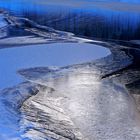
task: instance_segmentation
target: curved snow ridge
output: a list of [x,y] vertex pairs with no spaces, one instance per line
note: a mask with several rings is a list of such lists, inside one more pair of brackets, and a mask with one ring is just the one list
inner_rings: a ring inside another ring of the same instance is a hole
[[63,97],[62,98],[56,97],[53,98],[51,95],[54,91],[55,92],[52,88],[47,88],[45,91],[41,92],[40,91],[37,95],[32,97],[25,101],[22,107],[21,108],[21,117],[22,117],[20,121],[20,129],[22,132],[23,133],[22,138],[33,140],[47,140],[45,139],[52,140],[81,140],[84,138],[83,137],[79,130],[75,125],[71,119],[65,112],[61,106],[61,101]]
[[[77,37],[72,33],[63,31],[59,31],[52,28],[46,26],[40,25],[26,18],[23,18],[11,16],[10,15],[6,13],[7,14],[3,14],[3,16],[0,16],[3,20],[4,17],[4,19],[7,24],[7,26],[2,29],[1,32],[3,38],[0,41],[0,49],[8,47],[11,47],[23,45],[44,44],[49,43],[62,42],[64,43],[67,42],[80,43],[89,42],[93,42],[92,40],[88,39],[81,38]],[[14,30],[18,31],[16,37],[11,33],[11,35],[8,34],[10,34],[9,30]],[[4,22],[0,20],[0,25],[2,24],[3,26]],[[18,37],[17,38],[18,32],[20,33]],[[21,30],[23,35],[21,37]]]
[[22,83],[17,86],[11,88],[7,88],[3,90],[0,91],[0,110],[2,113],[0,117],[0,129],[1,139],[4,140],[10,140],[8,139],[18,140],[16,139],[20,140],[19,126],[20,114],[19,110],[25,100],[29,98],[29,97],[34,95],[43,88],[43,86],[34,84],[29,82],[25,82],[23,83]]
[[61,36],[71,36],[75,34],[72,33],[63,31],[59,31],[54,29],[53,28],[41,25],[40,25],[33,21],[26,18],[16,17],[7,15],[6,18],[8,22],[12,25],[22,28],[35,28],[43,31],[56,33],[60,35]]
[[68,39],[70,38],[70,40],[73,35],[74,37],[74,34],[69,32],[61,31],[56,30],[50,27],[45,26],[37,24],[37,23],[26,18],[15,17],[13,16],[8,15],[5,17],[8,23],[13,26],[17,28],[23,29],[35,35],[38,35],[39,37],[52,38],[56,38],[61,40]]

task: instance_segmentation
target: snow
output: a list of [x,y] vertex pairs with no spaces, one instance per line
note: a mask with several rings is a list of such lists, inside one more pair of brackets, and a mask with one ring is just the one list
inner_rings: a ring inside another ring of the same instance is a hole
[[[42,140],[45,140],[44,134],[53,138],[60,139],[60,137],[56,137],[59,131],[60,136],[65,136],[64,127],[71,128],[73,133],[67,133],[71,135],[69,136],[75,135],[75,128],[77,128],[82,135],[81,139],[85,140],[86,139],[93,140],[91,139],[108,140],[119,140],[130,139],[140,140],[140,116],[139,112],[136,107],[135,103],[133,99],[129,94],[124,84],[117,79],[112,77],[101,80],[100,76],[111,72],[110,70],[114,69],[115,71],[119,68],[120,64],[126,66],[131,63],[131,59],[129,60],[126,55],[120,52],[113,55],[111,60],[111,56],[92,62],[76,65],[72,65],[67,67],[55,68],[39,68],[25,69],[18,72],[28,80],[34,83],[38,83],[47,87],[49,87],[43,93],[39,93],[25,102],[21,109],[23,113],[21,124],[26,131],[28,127],[28,123],[32,124],[32,127],[28,129],[23,135],[23,137],[26,136],[32,140],[35,140],[32,134],[36,134],[36,139],[42,136]],[[74,126],[70,127],[67,123],[59,123],[62,113],[67,116],[63,116],[64,120],[68,117],[73,122]],[[127,80],[135,80],[128,74]],[[42,115],[46,118],[48,117],[49,119],[43,119]],[[128,60],[128,62],[123,63],[124,60]],[[57,126],[58,127],[53,127],[55,123]],[[43,120],[42,124],[39,120]],[[50,131],[54,133],[50,135]],[[38,121],[35,119],[38,118]],[[53,122],[55,120],[54,124]]]

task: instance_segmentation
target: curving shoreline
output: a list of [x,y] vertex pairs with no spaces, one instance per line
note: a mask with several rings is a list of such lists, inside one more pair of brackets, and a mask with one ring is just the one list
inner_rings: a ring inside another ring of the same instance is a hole
[[[131,139],[140,140],[140,116],[135,103],[132,97],[139,98],[139,90],[137,91],[139,84],[139,78],[140,74],[137,59],[139,55],[136,57],[135,52],[140,50],[123,45],[119,47],[119,45],[113,42],[92,41],[90,40],[90,43],[101,45],[111,49],[112,54],[106,57],[91,62],[63,67],[52,68],[46,67],[42,67],[18,70],[18,73],[24,77],[28,82],[23,83],[12,88],[5,89],[0,92],[0,99],[2,106],[1,110],[5,111],[5,116],[11,112],[13,116],[10,118],[9,125],[16,125],[16,129],[12,129],[11,134],[3,136],[3,140],[6,140],[12,137],[16,139],[38,140],[39,139],[44,140],[47,138],[53,140],[53,139],[72,140],[98,139],[102,140],[106,139],[117,140]],[[85,42],[89,40],[81,39],[69,34],[63,34],[64,40],[61,40],[62,42],[67,41]],[[62,32],[56,32],[51,30],[51,32],[56,33],[57,39],[52,36],[48,36],[56,41],[59,40],[58,34]],[[23,22],[19,22],[18,27],[25,27],[19,25]],[[134,82],[138,82],[136,88],[135,86]],[[47,31],[47,36],[51,33]],[[136,97],[135,91],[138,93]],[[137,105],[139,105],[139,101],[137,101]],[[15,121],[11,119],[15,117]]]

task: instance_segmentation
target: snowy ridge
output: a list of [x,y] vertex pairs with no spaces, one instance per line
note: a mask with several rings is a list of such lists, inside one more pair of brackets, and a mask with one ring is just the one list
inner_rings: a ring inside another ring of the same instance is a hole
[[29,97],[34,95],[38,93],[37,92],[43,88],[43,86],[34,84],[29,82],[25,82],[20,84],[19,85],[12,88],[8,88],[0,91],[0,110],[2,113],[0,117],[0,136],[2,140],[16,140],[21,138],[20,136],[19,129],[19,125],[20,115],[19,110],[25,100],[29,98]]
[[[92,40],[88,39],[81,38],[75,37],[73,33],[61,31],[59,31],[49,27],[40,25],[26,18],[21,18],[8,15],[10,14],[5,13],[1,15],[0,16],[0,25],[4,26],[4,28],[2,28],[1,32],[0,32],[2,36],[0,40],[0,49],[6,48],[9,47],[20,46],[27,45],[40,44],[53,43],[58,42],[56,43],[63,42],[61,43],[70,42],[74,42],[72,43],[79,42],[81,43],[86,42],[93,42]],[[13,35],[13,30],[17,30],[17,34],[15,35]],[[23,35],[21,37],[21,30]],[[11,36],[9,32],[11,32],[12,35]],[[18,34],[18,30],[19,32],[19,37]],[[6,27],[5,25],[6,22]]]
[[[1,25],[3,26],[6,24],[4,23],[7,21],[8,24],[7,25],[5,28],[5,30],[1,30],[2,34],[5,34],[5,38],[0,40],[0,48],[2,48],[10,46],[25,45],[38,44],[42,44],[58,42],[76,42],[79,40],[83,40],[79,38],[74,38],[74,34],[62,31],[58,31],[48,27],[44,26],[42,26],[28,19],[24,18],[14,17],[7,14],[5,14],[1,16],[0,15],[1,19],[2,19],[5,18],[5,22],[1,21],[3,20],[0,20]],[[25,35],[17,37],[13,36],[13,37],[8,35],[6,30],[13,29],[15,28],[17,30],[22,30],[23,34],[25,33],[29,35]],[[85,41],[86,40],[82,41],[85,42]]]
[[22,118],[20,122],[20,130],[23,131],[24,135],[21,137],[26,138],[33,140],[46,140],[44,139],[53,140],[57,139],[62,140],[82,140],[83,138],[82,134],[80,133],[78,128],[76,128],[74,123],[73,123],[71,119],[65,112],[62,108],[61,106],[61,102],[60,102],[62,98],[55,98],[51,97],[51,95],[54,91],[53,89],[49,88],[42,92],[39,92],[37,96],[34,97],[34,96],[29,99],[25,102],[21,108],[21,114]]

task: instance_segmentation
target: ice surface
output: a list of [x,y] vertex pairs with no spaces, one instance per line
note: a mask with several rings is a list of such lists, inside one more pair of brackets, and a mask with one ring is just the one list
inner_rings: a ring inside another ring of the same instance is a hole
[[[129,94],[126,88],[123,84],[124,83],[112,77],[101,80],[101,75],[107,74],[112,70],[116,71],[119,67],[120,63],[124,67],[131,63],[131,59],[128,59],[126,55],[122,52],[123,53],[112,54],[115,56],[110,56],[106,58],[98,60],[94,62],[82,64],[59,68],[35,68],[24,70],[18,72],[31,82],[41,84],[50,88],[52,90],[47,90],[42,93],[40,93],[26,101],[22,107],[20,112],[23,112],[22,126],[25,130],[28,129],[23,136],[30,138],[34,140],[33,134],[36,134],[35,138],[40,138],[42,135],[42,140],[45,140],[44,134],[48,135],[55,139],[60,139],[60,136],[64,136],[66,134],[63,130],[64,126],[60,123],[55,123],[60,121],[60,113],[64,112],[70,119],[74,124],[71,131],[72,133],[68,133],[67,136],[71,136],[78,132],[73,128],[77,128],[82,136],[81,138],[68,138],[71,139],[87,139],[91,140],[95,139],[104,140],[122,140],[126,139],[131,140],[133,139],[138,140],[140,139],[140,118],[138,110],[136,108],[135,103],[133,99]],[[31,123],[32,128],[28,128],[28,123]],[[42,115],[50,119],[42,119]],[[72,128],[66,123],[65,123],[67,127]],[[127,60],[129,61],[127,63],[122,61]],[[56,124],[57,126],[55,129],[54,124]],[[58,133],[61,134],[58,138]],[[58,111],[59,113],[53,113]]]

